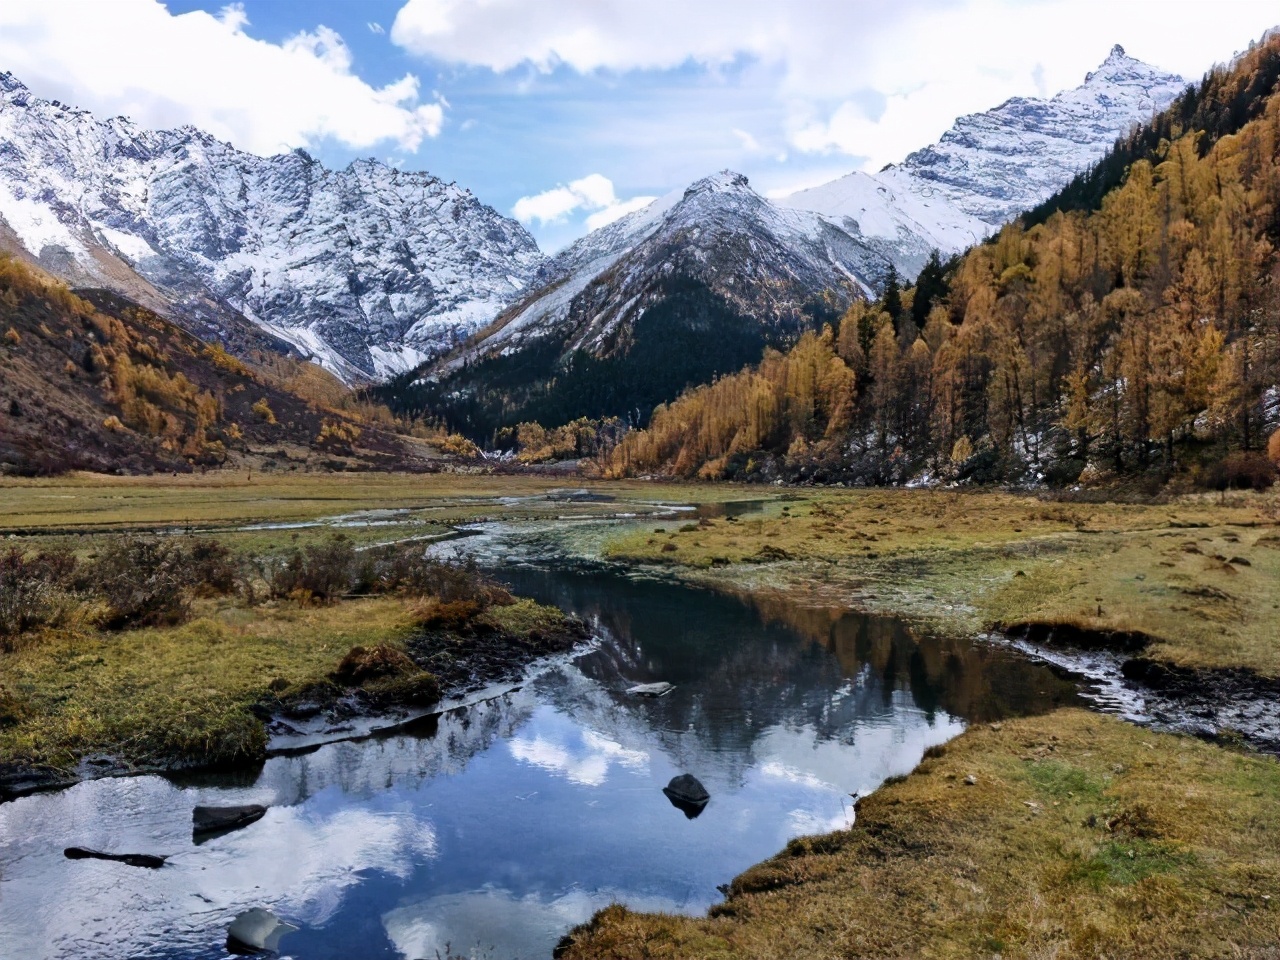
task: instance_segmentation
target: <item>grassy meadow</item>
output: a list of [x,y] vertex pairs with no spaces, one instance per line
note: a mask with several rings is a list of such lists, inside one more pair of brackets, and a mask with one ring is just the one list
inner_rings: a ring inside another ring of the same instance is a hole
[[[90,559],[117,533],[198,531],[240,557],[281,558],[331,543],[334,528],[318,521],[348,516],[341,532],[357,547],[450,534],[453,525],[485,519],[528,520],[633,514],[648,504],[763,501],[753,513],[642,521],[585,539],[566,524],[563,543],[624,567],[812,608],[814,615],[849,606],[906,617],[943,638],[1016,625],[1064,626],[1096,635],[1140,634],[1146,657],[1197,670],[1237,669],[1280,678],[1280,500],[1276,493],[1191,496],[1160,503],[1085,502],[992,492],[808,489],[626,482],[574,482],[597,496],[585,501],[547,495],[567,481],[531,476],[223,475],[0,481],[0,539],[24,551],[66,548]],[[703,918],[635,914],[618,905],[601,912],[564,945],[568,958],[1023,957],[1280,957],[1280,768],[1275,759],[1136,727],[1103,715],[1065,708],[1040,717],[977,725],[949,744],[930,750],[916,772],[861,799],[851,830],[798,840],[733,881],[727,901]],[[197,597],[182,624],[109,632],[76,618],[25,637],[0,659],[0,763],[70,769],[83,758],[106,754],[129,762],[240,751],[260,756],[265,737],[247,709],[272,691],[324,684],[352,646],[407,651],[424,624],[423,597],[389,594],[312,602],[284,597],[248,604],[239,596]],[[544,631],[559,615],[525,600],[486,610],[490,630]]]

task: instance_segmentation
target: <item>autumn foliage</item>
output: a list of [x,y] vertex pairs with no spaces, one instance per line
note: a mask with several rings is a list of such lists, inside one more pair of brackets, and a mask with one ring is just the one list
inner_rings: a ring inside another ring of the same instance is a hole
[[630,434],[609,456],[606,469],[614,475],[643,473],[899,482],[916,477],[1067,481],[1083,477],[1206,471],[1234,453],[1262,453],[1280,422],[1280,263],[1280,98],[1274,95],[1280,35],[1267,37],[1232,65],[1211,73],[1195,91],[1197,116],[1240,115],[1237,128],[1217,123],[1213,137],[1174,124],[1151,158],[1135,160],[1123,180],[1092,209],[1057,212],[1029,229],[1016,222],[948,266],[940,290],[936,283],[853,306],[835,329],[807,335],[785,354],[770,352],[759,366],[696,389],[655,412],[648,429]]

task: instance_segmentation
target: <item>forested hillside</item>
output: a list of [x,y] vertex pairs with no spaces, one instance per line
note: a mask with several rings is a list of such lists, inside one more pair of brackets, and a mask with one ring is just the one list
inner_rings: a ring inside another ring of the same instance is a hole
[[251,366],[215,345],[206,344],[160,316],[105,290],[73,292],[34,268],[0,254],[0,473],[54,474],[76,469],[129,473],[190,469],[231,464],[287,469],[310,465],[332,468],[406,467],[413,459],[410,439],[397,435],[388,411],[358,401],[335,377],[315,365],[278,355],[259,355]]
[[1272,33],[1229,66],[1215,70],[1145,129],[1136,132],[1040,211],[945,267],[932,263],[915,288],[851,307],[835,328],[807,336],[787,354],[769,352],[760,365],[699,388],[655,412],[649,429],[629,434],[604,465],[613,475],[646,473],[886,483],[931,478],[1068,483],[1114,475],[1146,475],[1159,480],[1184,471],[1209,482],[1266,483],[1275,472],[1263,454],[1280,420],[1280,272],[1275,251],[1280,238],[1280,35]]

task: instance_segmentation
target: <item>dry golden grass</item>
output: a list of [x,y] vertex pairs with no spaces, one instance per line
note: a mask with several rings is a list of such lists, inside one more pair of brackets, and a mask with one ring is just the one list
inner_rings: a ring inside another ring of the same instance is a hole
[[1280,533],[1276,494],[1193,497],[1162,505],[1056,503],[1002,493],[884,490],[863,492],[823,490],[792,503],[770,502],[763,516],[688,524],[616,538],[605,550],[613,560],[672,565],[682,576],[750,588],[770,586],[801,596],[919,618],[937,629],[969,633],[995,625],[1038,621],[1105,630],[1140,631],[1156,638],[1150,655],[1186,666],[1208,668],[1244,666],[1269,676],[1280,676]]
[[262,728],[245,710],[279,677],[294,687],[324,678],[353,646],[401,642],[416,626],[407,604],[398,598],[378,597],[323,607],[302,607],[285,602],[244,609],[228,602],[199,601],[195,620],[180,626],[108,634],[87,628],[53,631],[30,638],[17,652],[0,657],[0,691],[24,707],[20,721],[0,728],[0,759],[61,768],[98,751],[133,762],[231,761],[249,759],[261,753],[264,742]]
[[595,958],[917,958],[1185,958],[1280,957],[1280,766],[1272,759],[1243,756],[1193,740],[1138,730],[1117,720],[1073,709],[971,730],[927,758],[913,774],[860,802],[852,830],[792,841],[785,851],[736,878],[729,901],[704,919],[637,914],[612,906],[577,933],[568,960]]

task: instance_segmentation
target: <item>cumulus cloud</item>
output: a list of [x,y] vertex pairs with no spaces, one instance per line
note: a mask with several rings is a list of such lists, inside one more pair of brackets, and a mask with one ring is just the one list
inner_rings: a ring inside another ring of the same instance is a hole
[[[775,0],[650,0],[644,4],[624,0],[407,0],[390,29],[391,40],[408,51],[435,60],[494,70],[573,71],[585,74],[696,68],[732,80],[744,63],[770,68],[759,95],[784,106],[784,138],[801,153],[831,153],[864,158],[864,166],[874,169],[938,138],[959,115],[988,109],[1011,96],[1053,92],[1078,84],[1117,41],[1138,57],[1194,78],[1216,60],[1223,60],[1275,22],[1274,0],[1237,0],[1229,17],[1206,17],[1197,5],[1167,5],[1156,18],[1144,0],[944,0],[779,3]],[[737,134],[746,153],[754,153],[752,141]]]
[[410,153],[442,129],[445,105],[437,98],[424,102],[417,77],[410,75],[379,89],[353,74],[351,51],[338,33],[324,26],[299,33],[276,45],[247,35],[249,19],[242,4],[229,4],[216,15],[198,11],[174,16],[157,0],[115,0],[111,3],[80,3],[69,0],[6,0],[0,7],[0,63],[41,96],[65,100],[103,115],[125,115],[147,127],[162,128],[191,123],[250,151],[264,155],[330,140],[356,150],[388,142]]
[[624,201],[617,198],[612,180],[595,173],[537,194],[520,198],[512,208],[513,216],[524,222],[544,225],[563,222],[576,213],[590,212],[585,222],[588,229],[594,230],[647,205],[657,198],[649,196],[640,196]]

